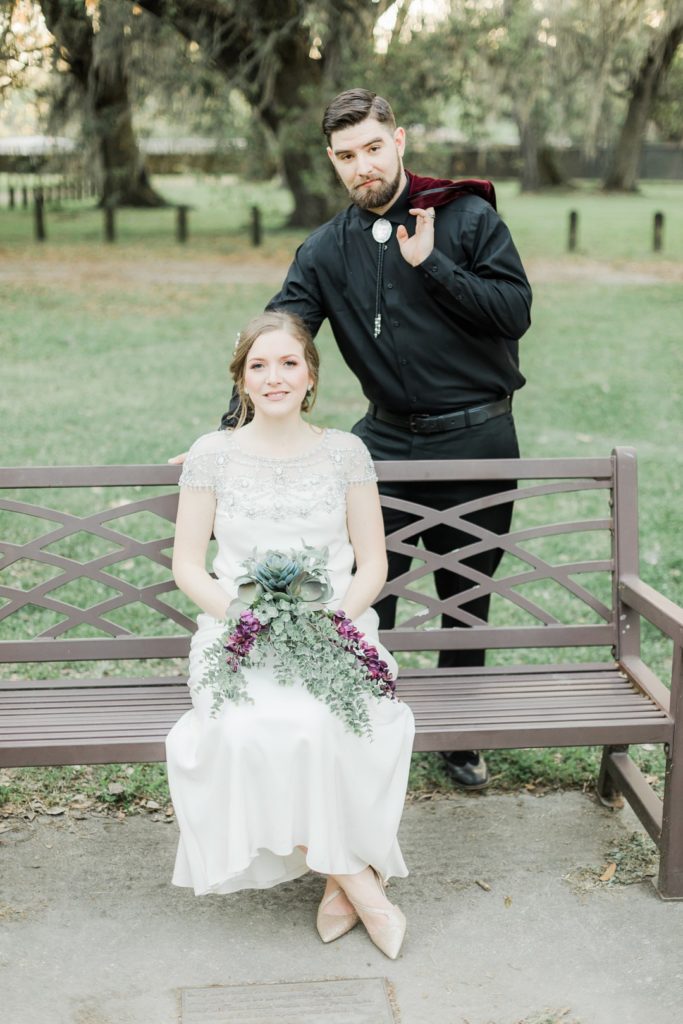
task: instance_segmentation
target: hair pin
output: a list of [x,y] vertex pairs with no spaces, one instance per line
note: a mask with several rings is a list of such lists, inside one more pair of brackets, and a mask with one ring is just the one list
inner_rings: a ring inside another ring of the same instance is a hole
[[240,342],[241,338],[241,333],[239,330],[236,335],[236,337],[233,351],[236,352]]

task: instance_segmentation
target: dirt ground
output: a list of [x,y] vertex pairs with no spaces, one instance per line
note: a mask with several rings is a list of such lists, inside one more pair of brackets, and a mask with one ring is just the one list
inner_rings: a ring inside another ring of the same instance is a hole
[[[231,284],[276,286],[282,281],[288,266],[288,256],[245,253],[189,255],[184,252],[176,257],[133,254],[129,248],[115,250],[69,250],[68,258],[62,250],[14,254],[0,266],[0,283],[19,285],[40,283],[55,284],[73,290],[92,288],[95,279],[114,288],[120,283],[198,285]],[[535,285],[542,284],[584,282],[592,284],[623,285],[643,285],[683,283],[683,263],[665,260],[654,262],[607,262],[576,256],[558,259],[526,260],[525,264],[530,281]]]

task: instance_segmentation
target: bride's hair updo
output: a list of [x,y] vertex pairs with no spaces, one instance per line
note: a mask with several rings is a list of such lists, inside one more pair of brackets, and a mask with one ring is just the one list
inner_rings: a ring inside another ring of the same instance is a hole
[[301,407],[303,412],[309,412],[314,404],[318,387],[320,357],[310,332],[305,323],[298,315],[275,310],[254,317],[239,334],[233,357],[229,369],[236,386],[240,402],[235,430],[243,425],[252,411],[252,404],[244,389],[245,368],[250,350],[257,339],[264,334],[280,330],[285,332],[298,341],[302,345],[304,359],[313,382],[312,388],[307,392]]

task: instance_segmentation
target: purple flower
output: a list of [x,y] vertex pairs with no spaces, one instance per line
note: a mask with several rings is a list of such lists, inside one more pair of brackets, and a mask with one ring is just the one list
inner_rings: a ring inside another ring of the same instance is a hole
[[384,680],[380,689],[382,695],[395,700],[396,690],[396,684],[392,677]]
[[223,645],[225,650],[228,654],[226,661],[234,673],[238,671],[240,660],[245,659],[253,647],[259,633],[265,628],[261,621],[249,610],[243,611],[236,626]]
[[372,680],[381,684],[380,693],[393,699],[395,695],[396,684],[386,662],[380,658],[377,649],[366,640],[364,636],[341,609],[332,615],[332,620],[337,632],[344,642],[343,646],[349,651],[354,654]]
[[344,640],[359,643],[363,640],[363,635],[354,624],[351,619],[348,618],[343,611],[339,610],[333,614],[333,622],[337,632]]

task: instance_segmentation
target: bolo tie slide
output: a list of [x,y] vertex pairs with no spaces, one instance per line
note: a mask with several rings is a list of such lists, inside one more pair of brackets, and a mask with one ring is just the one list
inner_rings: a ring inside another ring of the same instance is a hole
[[378,338],[381,332],[381,299],[384,253],[386,247],[386,243],[391,236],[393,228],[391,223],[386,218],[380,218],[373,223],[371,231],[373,238],[378,244],[377,276],[376,281],[376,297],[374,323],[374,338]]

